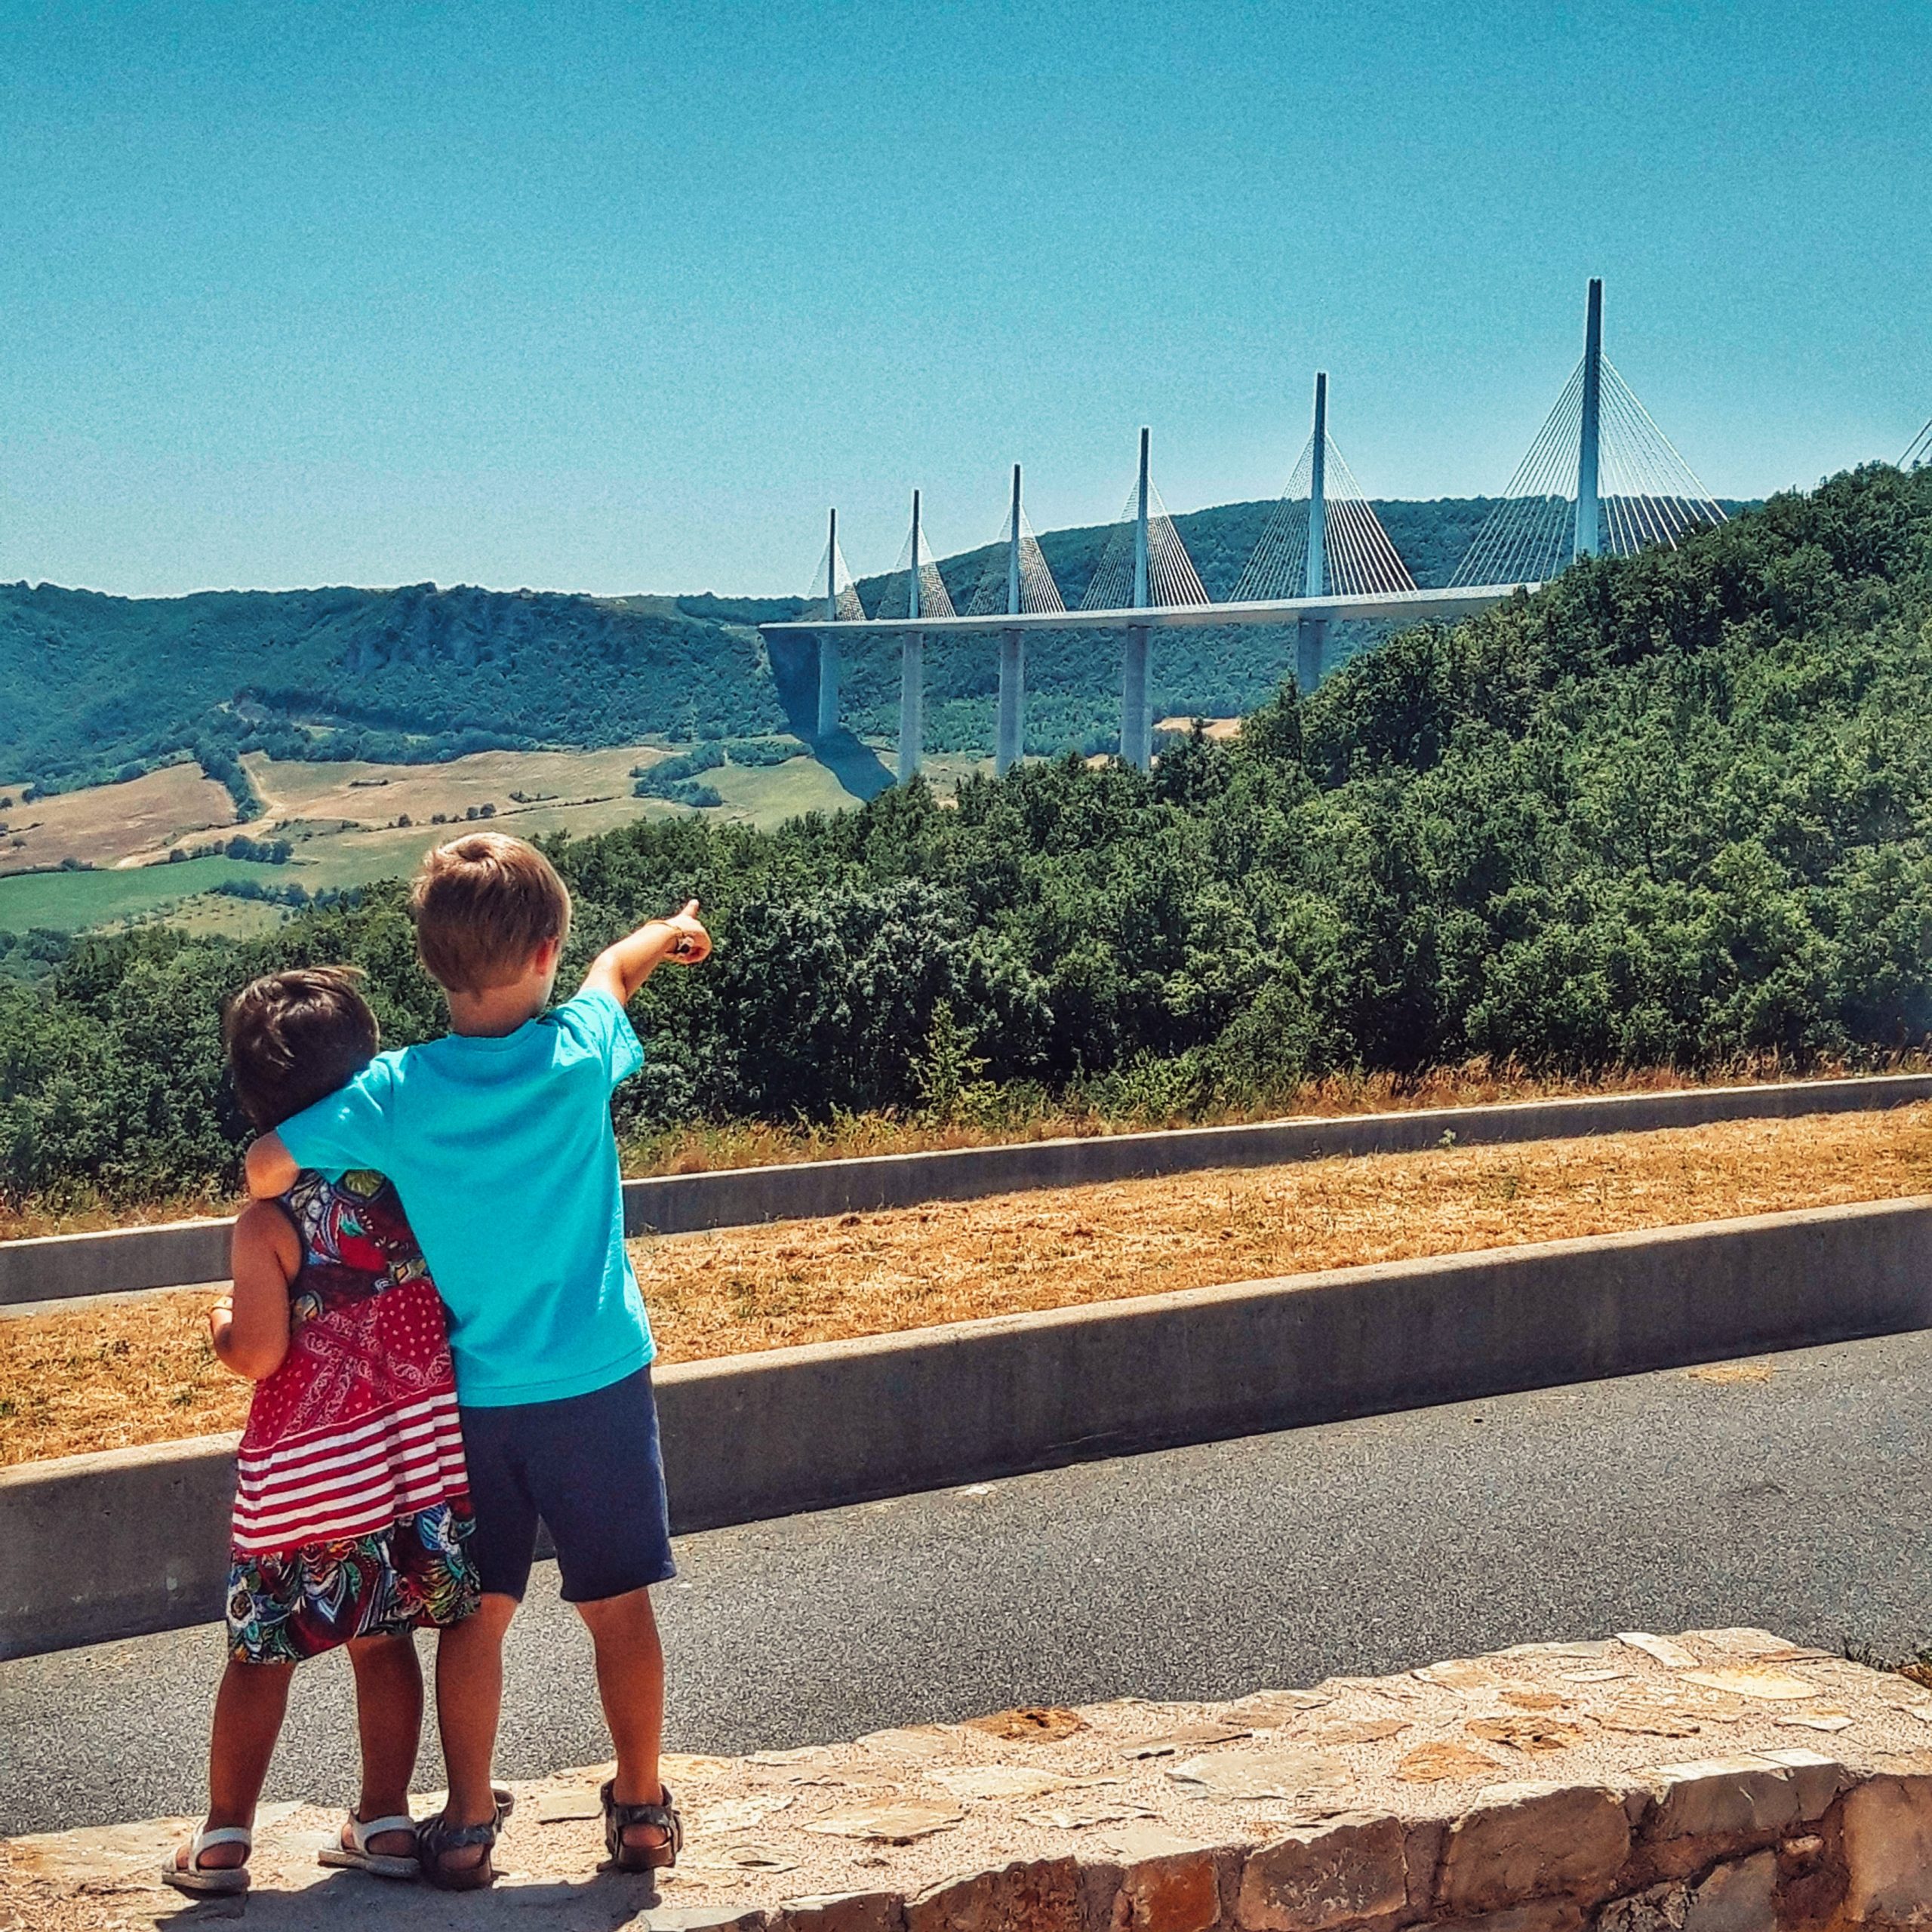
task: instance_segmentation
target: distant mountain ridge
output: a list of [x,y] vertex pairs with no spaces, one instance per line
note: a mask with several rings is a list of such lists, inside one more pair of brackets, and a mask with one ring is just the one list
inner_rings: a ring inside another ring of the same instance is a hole
[[[808,728],[813,669],[808,644],[765,649],[755,623],[800,614],[803,600],[703,595],[611,598],[460,586],[204,592],[175,599],[139,599],[23,583],[0,586],[0,783],[69,788],[192,755],[221,776],[240,750],[260,746],[278,755],[422,760],[491,747],[616,744],[655,736],[680,740]],[[1253,708],[1276,685],[1292,657],[1292,642],[1274,630],[1204,630],[1163,635],[1154,661],[1154,700],[1162,711],[1229,715]],[[1038,635],[1029,644],[1029,746],[1036,751],[1109,743],[1117,716],[1115,640],[1071,631]],[[928,650],[928,736],[934,749],[989,749],[995,665],[990,651],[961,640]],[[1375,509],[1420,584],[1443,582],[1492,505],[1487,499],[1379,503]],[[1211,595],[1226,596],[1274,506],[1272,500],[1216,506],[1175,518]],[[890,731],[897,694],[897,645],[884,638],[846,652],[847,724],[859,733]],[[1041,548],[1070,606],[1084,593],[1111,526],[1045,532]],[[940,568],[955,601],[969,599],[992,550],[987,546],[944,559]],[[883,577],[861,583],[866,608],[875,608]]]

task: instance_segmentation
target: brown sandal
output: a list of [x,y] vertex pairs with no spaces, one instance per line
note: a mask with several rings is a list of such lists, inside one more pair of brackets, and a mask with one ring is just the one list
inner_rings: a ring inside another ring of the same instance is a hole
[[[416,1826],[420,1878],[434,1888],[456,1891],[484,1889],[494,1884],[496,1877],[492,1855],[500,1829],[514,1805],[512,1795],[502,1787],[492,1787],[497,1804],[494,1817],[485,1823],[465,1826],[451,1826],[441,1817],[425,1820]],[[451,1867],[443,1863],[448,1854],[480,1844],[484,1854],[475,1864]]]
[[[675,1866],[683,1840],[681,1820],[667,1784],[661,1786],[661,1801],[655,1804],[625,1804],[614,1800],[614,1779],[604,1783],[599,1795],[603,1811],[607,1850],[617,1870],[626,1872],[667,1869]],[[651,1827],[664,1833],[664,1843],[651,1846],[626,1845],[623,1835],[627,1829]]]

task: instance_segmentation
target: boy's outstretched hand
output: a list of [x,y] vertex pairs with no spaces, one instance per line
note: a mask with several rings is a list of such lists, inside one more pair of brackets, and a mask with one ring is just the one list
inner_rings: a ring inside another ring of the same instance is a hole
[[702,963],[709,955],[712,946],[709,934],[697,917],[699,901],[693,897],[679,912],[660,922],[671,928],[677,936],[667,956],[680,963],[693,964]]
[[702,964],[712,951],[711,937],[697,916],[699,901],[694,897],[677,914],[651,921],[604,950],[592,962],[581,989],[602,991],[625,1004],[658,965],[667,959],[685,964]]

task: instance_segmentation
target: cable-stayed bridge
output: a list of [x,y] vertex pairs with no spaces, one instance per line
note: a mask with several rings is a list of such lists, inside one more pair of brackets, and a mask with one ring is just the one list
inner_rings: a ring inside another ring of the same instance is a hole
[[[1296,627],[1297,679],[1305,691],[1319,681],[1329,626],[1337,621],[1449,619],[1473,614],[1546,580],[1574,559],[1598,554],[1626,555],[1724,517],[1602,351],[1602,282],[1589,281],[1583,355],[1516,472],[1444,589],[1419,589],[1328,432],[1327,375],[1316,375],[1311,435],[1228,601],[1211,601],[1151,476],[1149,431],[1141,429],[1137,478],[1077,609],[1069,609],[1024,513],[1018,464],[1001,535],[964,612],[955,609],[923,531],[920,491],[912,491],[911,530],[875,609],[867,614],[838,544],[835,509],[805,617],[759,626],[768,636],[812,636],[818,649],[817,735],[826,739],[838,730],[841,641],[852,635],[897,634],[902,641],[898,777],[909,780],[921,766],[927,636],[995,632],[1001,638],[995,768],[1003,773],[1020,758],[1025,740],[1025,636],[1029,630],[1104,628],[1122,631],[1121,757],[1144,768],[1152,757],[1148,672],[1152,632],[1180,626],[1265,624]],[[1907,457],[1932,455],[1932,423]]]

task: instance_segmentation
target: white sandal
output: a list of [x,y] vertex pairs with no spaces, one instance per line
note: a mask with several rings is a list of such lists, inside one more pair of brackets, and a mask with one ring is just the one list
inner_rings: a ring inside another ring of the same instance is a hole
[[339,1841],[318,1852],[318,1863],[326,1867],[365,1871],[375,1876],[392,1880],[414,1879],[420,1875],[420,1861],[416,1855],[380,1854],[368,1850],[368,1841],[373,1838],[392,1833],[408,1833],[414,1842],[416,1828],[414,1820],[406,1814],[395,1814],[364,1823],[351,1811],[347,1824],[354,1848],[343,1846]]
[[[251,1881],[245,1856],[252,1850],[252,1832],[248,1828],[231,1826],[196,1830],[189,1842],[188,1861],[185,1867],[177,1863],[178,1854],[171,1855],[160,1873],[164,1882],[190,1896],[233,1895],[247,1892]],[[200,1863],[201,1853],[211,1847],[236,1843],[244,1847],[245,1863],[235,1866],[202,1868]]]

